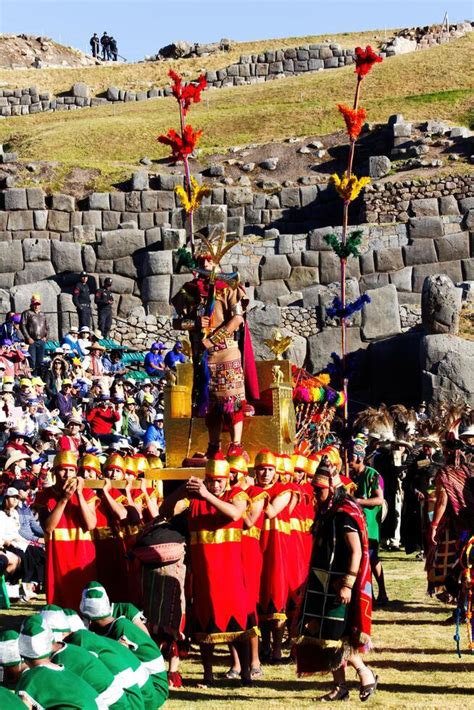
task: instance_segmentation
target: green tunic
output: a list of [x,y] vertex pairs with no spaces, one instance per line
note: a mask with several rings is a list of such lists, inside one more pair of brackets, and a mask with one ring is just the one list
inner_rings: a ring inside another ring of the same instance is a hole
[[[357,489],[354,495],[355,498],[362,498],[366,499],[375,497],[376,490],[380,487],[380,478],[378,472],[367,465],[361,475],[353,479],[357,485]],[[363,511],[366,519],[368,535],[369,540],[374,540],[378,542],[380,538],[380,529],[382,510],[382,506],[376,506],[372,507],[363,507]]]
[[136,606],[130,603],[124,602],[111,602],[112,609],[111,614],[114,618],[119,618],[121,615],[133,622],[138,618],[141,622],[145,623],[145,618],[143,614]]
[[117,682],[115,676],[99,658],[86,649],[76,645],[64,643],[59,650],[53,653],[51,657],[52,662],[63,666],[85,680],[99,694],[98,701],[101,705],[114,710],[129,710],[130,706],[120,682]]
[[160,650],[156,643],[141,629],[136,626],[132,621],[124,617],[120,617],[112,622],[106,629],[106,635],[118,641],[125,641],[150,674],[157,694],[158,703],[155,707],[161,707],[168,697],[169,691],[167,674],[163,658]]
[[152,679],[142,664],[131,650],[114,640],[85,629],[81,629],[70,634],[66,639],[68,643],[83,647],[96,654],[103,663],[121,682],[126,691],[132,710],[156,710],[157,705],[155,705],[156,693]]
[[14,693],[3,687],[0,687],[0,708],[3,710],[25,710],[25,705]]
[[98,693],[82,679],[63,667],[48,662],[48,664],[26,669],[22,674],[16,689],[17,694],[39,708],[50,710],[97,710],[100,706],[97,701]]

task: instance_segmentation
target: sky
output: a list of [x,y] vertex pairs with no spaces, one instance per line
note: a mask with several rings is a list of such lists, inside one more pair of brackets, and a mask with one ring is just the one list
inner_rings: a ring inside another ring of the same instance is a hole
[[155,53],[163,46],[179,39],[200,43],[216,41],[224,37],[239,41],[322,34],[329,36],[337,33],[431,24],[441,22],[447,10],[451,23],[474,18],[474,0],[326,0],[23,0],[0,0],[0,32],[7,33],[45,35],[59,42],[90,52],[89,39],[94,31],[100,35],[105,31],[117,38],[120,55],[131,61],[137,61]]

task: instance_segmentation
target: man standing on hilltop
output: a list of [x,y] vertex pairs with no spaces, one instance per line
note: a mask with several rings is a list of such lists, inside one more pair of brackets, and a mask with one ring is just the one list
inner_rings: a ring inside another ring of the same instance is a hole
[[110,60],[110,38],[105,30],[100,40],[100,42],[102,49],[102,57],[103,61]]
[[91,51],[94,58],[98,58],[99,56],[99,47],[100,41],[98,36],[97,33],[94,33],[90,40]]

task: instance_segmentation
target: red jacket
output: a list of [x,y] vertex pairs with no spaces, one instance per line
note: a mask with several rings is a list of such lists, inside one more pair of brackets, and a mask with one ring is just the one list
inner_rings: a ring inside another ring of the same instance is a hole
[[114,423],[120,420],[120,414],[110,407],[104,409],[99,407],[95,407],[87,414],[87,421],[89,422],[91,431],[93,434],[98,436],[111,434]]

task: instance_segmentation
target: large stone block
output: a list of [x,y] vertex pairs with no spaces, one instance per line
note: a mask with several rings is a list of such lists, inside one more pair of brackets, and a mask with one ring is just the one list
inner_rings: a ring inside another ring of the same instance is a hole
[[66,232],[70,231],[70,216],[69,212],[65,211],[54,210],[50,210],[48,213],[47,229],[51,231],[58,232]]
[[40,188],[26,188],[27,195],[28,209],[34,209],[45,210],[45,195],[44,191]]
[[261,266],[261,277],[263,281],[275,280],[280,279],[284,280],[290,278],[291,268],[286,255],[271,255],[266,257]]
[[401,333],[401,326],[397,291],[393,283],[381,288],[370,290],[366,292],[369,296],[372,302],[366,304],[362,312],[362,337],[366,340],[378,340],[392,336]]
[[444,225],[440,217],[418,217],[414,218],[411,218],[409,222],[408,234],[410,239],[427,238],[436,238],[444,235]]
[[97,240],[96,237],[96,227],[93,225],[76,225],[72,227],[73,239],[76,242],[83,244],[95,244]]
[[124,276],[114,273],[112,277],[112,292],[118,294],[132,294],[134,290],[135,282],[134,278],[128,278]]
[[422,291],[424,281],[426,277],[436,274],[445,274],[455,283],[461,281],[463,277],[462,275],[461,262],[457,261],[453,261],[449,262],[444,262],[441,264],[430,264],[414,266],[413,277],[413,291],[420,294]]
[[425,217],[439,216],[439,212],[438,201],[436,198],[424,198],[422,199],[415,199],[411,200],[410,206],[414,217],[418,218]]
[[465,259],[462,261],[463,275],[464,280],[469,281],[474,281],[474,257],[469,259]]
[[137,251],[145,247],[145,239],[144,232],[140,230],[130,229],[119,229],[102,233],[102,241],[97,250],[99,259],[116,259],[134,254]]
[[[308,365],[311,371],[317,373],[326,367],[331,360],[331,352],[340,352],[341,336],[340,329],[335,327],[333,328],[327,328],[308,339],[308,346],[309,350],[308,361]],[[362,342],[359,328],[349,328],[347,331],[347,344],[349,353],[359,351],[367,346]]]
[[[336,282],[326,287],[324,291],[320,293],[319,302],[320,322],[325,326],[332,326],[339,325],[340,321],[338,318],[332,318],[327,314],[327,309],[333,306],[335,297],[340,298],[340,284]],[[355,300],[361,295],[357,279],[346,279],[346,304]],[[361,312],[360,311],[347,320],[348,326],[361,325]]]
[[43,261],[49,261],[51,256],[51,242],[46,239],[38,239],[32,238],[22,240],[23,248],[24,260],[28,262]]
[[66,242],[54,241],[52,245],[51,253],[52,257],[52,262],[57,273],[68,272],[73,272],[80,273],[83,267],[82,262],[82,249],[79,243],[72,242],[70,243]]
[[472,209],[474,209],[474,197],[466,197],[468,198],[463,198],[459,200],[459,208],[462,214],[464,214],[468,212]]
[[141,306],[141,299],[137,297],[130,294],[124,294],[120,296],[120,301],[118,309],[118,314],[121,318],[128,319],[132,310],[136,308]]
[[186,229],[169,229],[167,228],[162,230],[162,241],[164,250],[170,250],[177,249],[186,245]]
[[140,276],[165,275],[171,275],[173,272],[173,250],[163,250],[165,251],[150,252],[146,252],[143,257],[140,268]]
[[73,97],[80,98],[90,98],[90,90],[88,86],[83,82],[77,82],[72,86],[71,93]]
[[440,402],[448,402],[458,398],[472,408],[474,404],[474,342],[451,335],[436,334],[438,335],[428,335],[423,338],[420,345],[420,360],[423,373],[422,378],[422,398],[427,401]]
[[320,228],[314,229],[309,232],[309,249],[316,251],[331,251],[331,247],[327,244],[324,238],[327,235],[331,234],[333,228],[329,227]]
[[163,275],[158,278],[154,276],[149,276],[143,279],[141,286],[141,290],[142,300],[146,303],[150,301],[165,303],[169,303],[171,276]]
[[251,205],[253,202],[253,193],[250,187],[232,187],[230,188],[226,188],[225,193],[225,201],[228,207],[236,207],[244,205]]
[[8,220],[8,230],[13,231],[29,231],[35,229],[33,211],[13,211],[9,213]]
[[389,273],[390,283],[394,285],[399,292],[411,292],[412,288],[413,269],[414,268],[410,266],[391,273]]
[[442,273],[436,275],[428,276],[423,283],[422,294],[422,321],[425,331],[429,334],[457,334],[459,329],[459,322],[462,303],[462,289],[455,287],[451,279]]
[[51,278],[56,274],[53,265],[48,261],[42,261],[40,262],[33,262],[25,263],[23,270],[16,273],[15,280],[15,285],[24,285]]
[[415,241],[412,245],[403,247],[403,251],[406,265],[408,266],[433,263],[436,263],[438,259],[435,247],[435,243],[434,240],[426,239]]
[[404,267],[404,263],[401,248],[395,247],[397,248],[389,248],[377,250],[375,253],[375,266],[377,271],[382,272],[396,271]]
[[[224,229],[227,222],[227,205],[203,205],[194,212],[193,221],[195,231],[201,230],[207,227],[211,227],[215,225],[224,225]],[[238,232],[241,230],[229,230],[230,231],[234,231]]]
[[23,269],[23,253],[21,241],[14,241],[12,242],[0,242],[0,273],[13,273]]
[[102,229],[102,218],[103,212],[100,210],[91,210],[83,212],[82,221],[84,227],[88,226],[92,226],[96,229]]
[[296,208],[300,206],[300,193],[299,188],[292,188],[288,187],[281,190],[281,204],[282,208]]
[[[438,254],[439,262],[454,261],[460,259],[469,258],[470,254],[469,249],[469,234],[466,232],[462,232],[448,235],[434,241]],[[443,268],[441,264],[439,268]]]
[[459,215],[459,208],[457,199],[452,195],[447,195],[449,196],[444,196],[439,199],[439,206],[441,215]]
[[255,289],[255,299],[261,301],[266,304],[274,304],[276,305],[278,297],[288,294],[289,290],[283,280],[274,280],[270,281],[265,281]]
[[174,274],[171,278],[171,286],[170,299],[172,299],[181,289],[185,284],[191,280],[191,274]]
[[328,286],[319,285],[315,285],[306,288],[302,290],[303,302],[303,306],[308,309],[315,308],[319,307],[321,297],[330,292]]
[[71,212],[75,210],[75,198],[72,196],[60,193],[51,195],[51,205],[53,210]]
[[82,245],[82,256],[83,266],[84,270],[89,273],[93,273],[96,271],[97,259],[95,251],[93,247],[89,244]]
[[110,210],[110,193],[101,193],[95,192],[90,194],[88,199],[89,205],[89,210]]
[[286,282],[290,291],[299,291],[305,288],[319,283],[319,270],[317,266],[297,266],[292,268],[290,277]]
[[28,209],[27,198],[26,188],[11,188],[4,191],[4,203],[6,211],[15,210],[24,210]]
[[377,156],[371,156],[369,159],[369,176],[375,179],[381,178],[389,174],[391,170],[391,162],[388,157],[383,155]]

